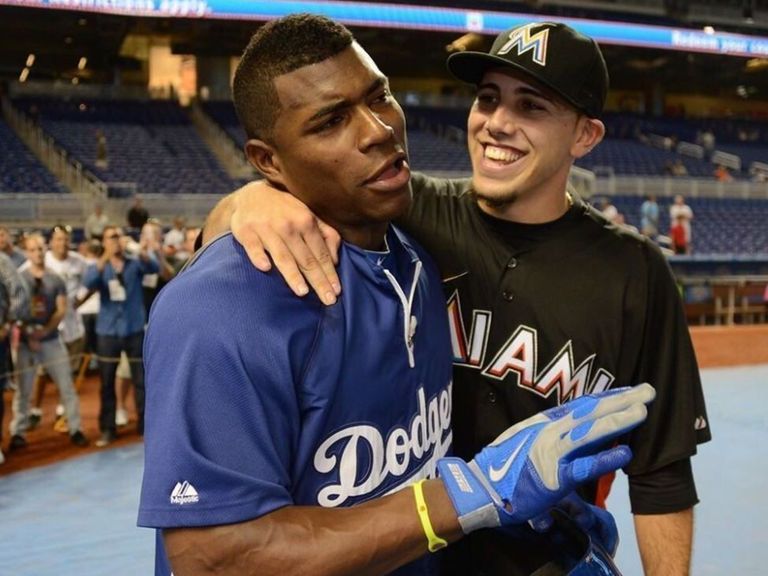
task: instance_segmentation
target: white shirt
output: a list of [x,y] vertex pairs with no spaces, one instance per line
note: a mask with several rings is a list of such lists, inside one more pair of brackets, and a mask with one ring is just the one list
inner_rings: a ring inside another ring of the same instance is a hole
[[87,238],[90,239],[94,236],[101,236],[105,227],[108,225],[109,221],[107,215],[103,213],[100,215],[93,213],[87,217],[84,228],[84,231]]
[[64,280],[67,293],[67,307],[65,315],[59,326],[59,330],[65,342],[71,342],[84,336],[85,332],[83,323],[79,313],[75,308],[75,303],[78,297],[82,295],[82,279],[87,264],[84,258],[78,253],[70,251],[64,260],[60,260],[54,256],[52,252],[48,251],[45,256],[45,267],[58,275]]
[[173,228],[167,232],[164,237],[164,246],[172,246],[178,250],[182,248],[185,240],[185,234],[183,230]]
[[690,222],[693,217],[693,210],[686,204],[673,204],[669,207],[670,225],[674,225],[680,215],[683,219],[682,224],[686,234],[687,241],[690,242],[691,238],[691,226]]

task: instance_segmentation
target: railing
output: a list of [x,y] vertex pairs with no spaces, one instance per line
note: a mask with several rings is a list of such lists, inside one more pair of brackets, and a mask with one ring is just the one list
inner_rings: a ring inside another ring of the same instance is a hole
[[243,150],[238,147],[224,130],[207,115],[198,103],[194,103],[190,108],[190,117],[198,132],[230,176],[234,178],[246,178],[253,177],[255,172],[245,158]]
[[709,178],[666,177],[660,176],[617,176],[609,173],[601,172],[595,183],[595,193],[603,195],[629,195],[644,196],[652,194],[658,197],[671,197],[678,194],[688,197],[740,198],[751,199],[768,199],[768,183],[745,181],[722,182]]
[[679,281],[689,295],[685,304],[686,315],[689,323],[724,325],[764,323],[768,320],[768,275],[730,275],[726,276],[692,277],[681,277]]
[[[81,227],[92,210],[95,202],[72,194],[48,194],[34,193],[10,194],[2,193],[0,197],[0,224],[15,228],[36,229],[45,229],[57,224],[68,224],[74,227]],[[152,217],[160,219],[162,223],[169,224],[175,216],[185,217],[189,226],[201,225],[212,208],[224,196],[216,194],[142,194],[143,203]],[[113,225],[125,225],[125,216],[133,201],[132,198],[111,198],[98,201]]]
[[[28,81],[23,83],[16,81],[8,83],[8,92],[11,97],[73,98],[115,100],[139,100],[158,99],[159,94],[150,94],[147,88],[143,86],[133,86],[109,84],[91,84],[87,83],[74,85],[69,82],[59,82]],[[169,99],[168,95],[161,99]]]

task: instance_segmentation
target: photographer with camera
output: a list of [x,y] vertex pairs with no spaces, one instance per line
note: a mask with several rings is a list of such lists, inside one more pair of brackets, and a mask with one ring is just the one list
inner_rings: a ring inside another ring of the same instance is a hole
[[132,380],[134,384],[134,396],[138,418],[137,431],[143,435],[144,405],[144,385],[142,353],[146,316],[144,308],[142,283],[145,275],[159,273],[158,262],[152,257],[146,240],[141,240],[136,257],[131,257],[124,252],[121,244],[122,232],[114,226],[109,226],[104,229],[103,242],[103,252],[96,263],[89,266],[84,275],[83,283],[89,290],[98,290],[100,297],[100,307],[96,323],[97,347],[101,377],[101,401],[99,420],[101,436],[95,445],[102,447],[109,445],[116,439],[117,433],[115,422],[116,410],[115,380],[117,364],[121,351],[125,351],[130,361]]

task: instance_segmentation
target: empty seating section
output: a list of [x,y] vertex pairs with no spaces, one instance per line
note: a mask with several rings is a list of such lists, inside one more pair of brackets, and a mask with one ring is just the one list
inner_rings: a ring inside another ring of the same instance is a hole
[[241,150],[246,142],[246,134],[239,121],[232,101],[208,101],[202,103],[202,108],[205,113],[224,130]]
[[[186,113],[177,103],[168,101],[60,101],[36,99],[15,101],[15,105],[23,111],[34,114],[42,127],[64,149],[100,179],[111,185],[111,193],[138,191],[144,193],[225,193],[233,189],[233,184],[197,133]],[[100,130],[106,137],[107,162],[101,165],[97,160],[97,136]]]
[[[149,193],[226,193],[241,184],[229,178],[196,132],[186,112],[174,101],[61,101],[42,99],[16,99],[15,106],[37,119],[43,129],[74,157],[105,182],[114,184],[116,189]],[[607,135],[603,143],[577,162],[578,166],[599,171],[599,167],[609,167],[616,175],[661,176],[669,163],[679,158],[683,160],[690,176],[712,178],[711,162],[679,155],[673,150],[656,147],[637,137],[641,134],[656,134],[674,139],[694,141],[699,130],[708,129],[715,133],[719,149],[742,156],[745,171],[752,161],[768,162],[768,124],[730,121],[685,121],[677,119],[655,119],[620,113],[606,114]],[[694,210],[693,231],[693,251],[695,255],[717,254],[740,255],[768,253],[768,200],[748,199],[712,199],[691,197],[686,199]],[[409,132],[410,163],[413,170],[446,175],[467,175],[472,172],[466,148],[466,110],[459,108],[442,109],[426,106],[404,106]],[[0,192],[62,192],[62,188],[36,160],[5,123],[0,122],[1,167]],[[228,133],[237,146],[242,146],[246,138],[230,101],[202,103],[204,112]],[[616,196],[614,203],[630,225],[639,226],[640,196]],[[100,130],[107,138],[108,162],[106,166],[97,164],[97,135]],[[671,198],[659,198],[662,234],[669,230],[668,208]],[[136,183],[135,187],[122,187],[119,183]]]
[[67,191],[39,161],[4,121],[0,118],[0,170],[0,193],[6,192],[15,193],[63,193]]
[[472,169],[464,139],[458,141],[450,140],[427,131],[410,129],[408,133],[408,139],[409,157],[411,169],[430,173],[460,173],[469,175]]
[[[606,125],[608,139],[624,142],[637,141],[642,137],[653,134],[668,138],[673,145],[677,142],[701,143],[700,138],[703,132],[709,131],[714,137],[714,149],[734,154],[741,158],[741,171],[732,173],[737,178],[751,178],[750,167],[752,162],[768,163],[768,122],[763,120],[727,119],[665,118],[657,118],[626,113],[606,113],[603,118]],[[682,157],[690,176],[712,176],[713,166],[709,160],[698,160],[674,153],[674,157]],[[645,173],[635,169],[630,173],[641,174]],[[602,143],[595,151],[603,147]]]
[[[690,198],[685,199],[695,213],[691,226],[692,230],[692,245],[694,254],[730,254],[735,255],[764,254],[768,253],[768,200],[744,199]],[[640,206],[644,199],[639,197],[615,196],[612,200],[617,209],[623,214],[627,223],[639,227],[640,223]],[[660,229],[662,233],[666,233],[670,226],[668,212],[671,198],[658,198],[661,218]]]
[[665,175],[665,166],[681,157],[690,177],[702,176],[711,177],[713,169],[711,165],[700,160],[685,158],[672,151],[654,147],[638,141],[612,138],[608,137],[587,155],[576,162],[577,166],[587,169],[599,171],[600,167],[609,167],[616,175],[660,176]]

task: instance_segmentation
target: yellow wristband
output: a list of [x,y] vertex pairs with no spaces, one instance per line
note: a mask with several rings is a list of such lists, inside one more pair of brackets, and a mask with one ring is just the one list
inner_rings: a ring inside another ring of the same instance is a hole
[[427,504],[424,497],[422,484],[427,480],[423,479],[413,484],[414,495],[418,514],[421,522],[422,528],[428,540],[428,548],[430,552],[435,552],[447,546],[447,541],[436,535],[434,531],[429,517]]

